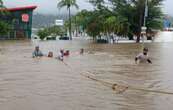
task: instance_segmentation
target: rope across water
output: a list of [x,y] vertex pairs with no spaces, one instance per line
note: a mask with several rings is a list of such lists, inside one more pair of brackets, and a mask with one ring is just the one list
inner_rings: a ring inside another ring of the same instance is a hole
[[160,94],[173,95],[173,92],[169,92],[156,90],[152,90],[138,87],[130,86],[131,85],[126,86],[128,85],[123,85],[116,83],[112,83],[108,82],[98,79],[95,78],[90,76],[91,75],[80,74],[83,76],[87,78],[100,83],[108,87],[109,87],[113,88],[111,89],[117,92],[118,93],[122,93],[126,91],[127,90],[136,90],[146,92],[155,93]]
[[[169,95],[173,95],[173,92],[162,91],[158,90],[152,90],[144,88],[138,87],[127,85],[122,85],[117,83],[113,83],[106,81],[102,80],[92,77],[90,77],[92,76],[88,74],[88,76],[85,71],[85,74],[80,73],[82,74],[81,75],[89,79],[100,83],[105,86],[109,87],[117,93],[123,93],[127,90],[134,90],[146,92],[151,93],[162,94]],[[64,65],[68,67],[71,71],[75,71],[70,65],[64,62],[62,62]],[[87,72],[90,73],[91,75],[91,72]]]

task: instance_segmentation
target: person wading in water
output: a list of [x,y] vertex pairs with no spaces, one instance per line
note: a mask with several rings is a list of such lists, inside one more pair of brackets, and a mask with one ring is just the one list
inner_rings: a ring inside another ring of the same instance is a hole
[[139,59],[139,63],[144,63],[148,62],[148,63],[152,64],[152,62],[149,58],[148,53],[148,48],[145,47],[143,50],[143,53],[138,54],[135,58],[135,62],[137,65]]
[[40,51],[39,46],[36,46],[34,52],[32,54],[33,58],[38,57],[42,57],[43,55],[44,54]]
[[58,59],[62,61],[64,60],[64,51],[65,50],[61,49],[58,56]]

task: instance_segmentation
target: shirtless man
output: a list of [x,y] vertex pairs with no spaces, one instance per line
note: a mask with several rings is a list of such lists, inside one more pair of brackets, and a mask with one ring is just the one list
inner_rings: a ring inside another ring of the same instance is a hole
[[148,48],[144,48],[143,51],[144,52],[139,54],[135,57],[135,61],[137,65],[138,59],[140,63],[144,63],[148,62],[148,63],[152,64],[152,62],[149,58],[148,53]]

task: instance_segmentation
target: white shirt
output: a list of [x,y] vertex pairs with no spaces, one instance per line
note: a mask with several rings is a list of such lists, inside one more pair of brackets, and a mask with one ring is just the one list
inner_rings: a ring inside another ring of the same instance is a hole
[[60,60],[63,60],[63,55],[60,51],[58,57]]
[[145,55],[142,53],[138,54],[136,57],[139,61],[141,63],[146,63],[149,58],[148,54],[146,55]]

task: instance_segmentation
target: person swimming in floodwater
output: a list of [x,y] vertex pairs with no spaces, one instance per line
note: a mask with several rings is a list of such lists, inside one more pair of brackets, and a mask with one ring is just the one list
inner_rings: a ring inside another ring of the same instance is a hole
[[144,48],[143,51],[143,53],[138,54],[135,58],[135,62],[137,63],[139,59],[140,64],[141,63],[146,63],[147,62],[151,64],[153,62],[149,59],[148,52],[148,48]]
[[50,51],[48,54],[48,57],[51,58],[53,57],[53,52]]
[[34,52],[32,54],[33,58],[38,57],[42,57],[43,55],[44,54],[40,51],[39,46],[36,46]]
[[65,50],[61,49],[58,56],[58,59],[62,61],[64,60],[64,51]]

